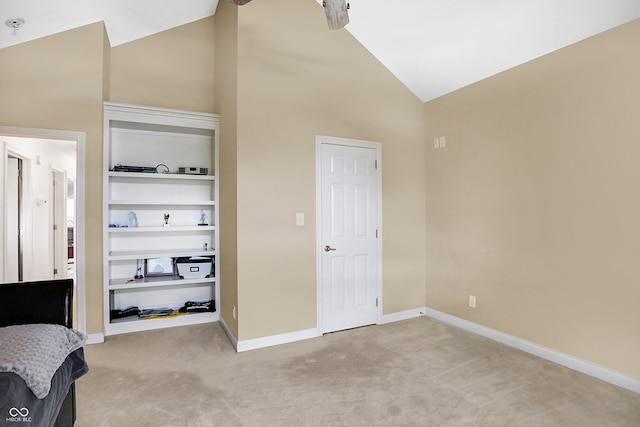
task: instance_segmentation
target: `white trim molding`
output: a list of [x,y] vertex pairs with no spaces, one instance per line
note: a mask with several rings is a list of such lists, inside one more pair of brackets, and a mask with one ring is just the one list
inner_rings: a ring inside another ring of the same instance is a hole
[[424,308],[418,308],[414,309],[382,315],[379,320],[378,324],[384,324],[396,322],[410,319],[422,316],[424,315]]
[[102,333],[94,333],[92,334],[88,334],[88,338],[86,342],[87,345],[104,343],[104,334]]
[[240,352],[252,350],[289,343],[302,340],[319,337],[322,335],[317,328],[312,328],[308,329],[286,333],[264,337],[247,340],[237,341],[236,346],[236,351]]
[[640,378],[636,378],[593,363],[520,338],[483,326],[476,323],[429,308],[424,308],[425,315],[460,328],[534,355],[566,367],[639,394],[640,394]]
[[[283,344],[307,339],[316,338],[323,336],[321,328],[314,328],[269,336],[246,340],[238,341],[225,323],[223,318],[220,316],[220,324],[234,346],[237,352],[241,352]],[[424,308],[417,308],[401,312],[393,313],[381,316],[378,324],[385,324],[419,317],[424,315]]]
[[75,226],[76,238],[74,242],[75,250],[75,277],[77,304],[77,329],[86,334],[86,297],[85,274],[85,171],[86,134],[82,132],[18,127],[0,126],[0,135],[15,137],[30,138],[67,140],[76,142],[76,221]]
[[293,342],[322,336],[321,330],[314,328],[275,335],[240,341],[237,338],[231,330],[222,316],[219,317],[219,322],[223,330],[231,342],[231,343],[237,352],[241,352],[269,347]]
[[225,333],[231,342],[233,346],[236,350],[237,351],[238,346],[238,342],[237,338],[233,333],[227,324],[222,315],[220,315],[219,320],[219,322]]

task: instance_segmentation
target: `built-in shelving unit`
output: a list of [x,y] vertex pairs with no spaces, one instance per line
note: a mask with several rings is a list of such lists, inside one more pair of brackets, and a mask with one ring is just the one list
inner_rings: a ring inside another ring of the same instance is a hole
[[[179,309],[188,301],[203,302],[213,300],[219,308],[219,257],[215,255],[219,246],[218,228],[219,218],[217,173],[218,167],[219,117],[211,114],[124,104],[104,103],[104,235],[104,313],[105,335],[215,321],[219,319],[218,312],[191,313],[141,320],[137,315],[113,319],[110,312],[134,306],[142,310],[164,308]],[[210,269],[181,277],[176,270],[176,260],[197,257],[212,261]],[[155,266],[155,270],[146,271],[145,265]],[[188,174],[193,169],[199,174]]]

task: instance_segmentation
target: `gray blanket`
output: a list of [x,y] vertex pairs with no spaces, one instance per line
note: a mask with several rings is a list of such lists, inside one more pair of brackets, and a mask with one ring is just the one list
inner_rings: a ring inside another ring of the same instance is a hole
[[46,398],[51,386],[51,380],[68,355],[77,349],[83,346],[87,339],[86,335],[78,331],[60,325],[46,324],[29,324],[9,326],[0,328],[0,372],[12,372],[20,376],[38,399]]

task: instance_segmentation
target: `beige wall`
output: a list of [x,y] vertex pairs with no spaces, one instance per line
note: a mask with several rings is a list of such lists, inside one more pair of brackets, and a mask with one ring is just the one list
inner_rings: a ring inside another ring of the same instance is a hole
[[86,132],[86,156],[85,161],[86,179],[85,202],[86,224],[86,283],[87,333],[99,333],[103,331],[102,302],[102,152],[103,100],[202,111],[213,112],[214,24],[213,17],[111,49],[102,23],[94,24],[0,50],[0,65],[2,72],[0,87],[4,98],[14,100],[0,104],[0,125]]
[[[637,264],[640,204],[635,196],[640,176],[638,134],[640,55],[633,42],[640,37],[640,22],[633,22],[423,105],[345,31],[327,31],[321,8],[315,1],[271,0],[236,9],[221,1],[217,17],[196,22],[110,50],[101,22],[0,50],[0,91],[9,102],[0,103],[0,125],[86,132],[86,249],[87,324],[89,334],[102,331],[102,100],[222,113],[221,157],[223,268],[223,317],[241,340],[316,327],[315,232],[315,136],[319,134],[381,142],[383,161],[384,314],[426,305],[640,378],[636,355],[640,353]],[[447,148],[431,149],[434,136],[446,135]],[[306,226],[295,227],[295,212],[306,213]],[[469,293],[478,296],[478,309],[466,307]],[[230,307],[237,303],[240,323],[233,322]]]
[[210,17],[147,37],[114,47],[111,54],[110,101],[213,113],[214,97],[214,49],[215,31],[214,18]]
[[[433,137],[446,136],[446,148],[426,150],[427,212],[427,306],[640,378],[640,309],[640,268],[640,199],[637,192],[640,181],[640,103],[640,21],[635,21],[425,104],[426,144],[433,148]],[[477,295],[477,309],[468,308],[468,294]]]
[[[322,7],[314,1],[273,0],[268,2],[253,2],[238,9],[238,131],[237,140],[238,276],[239,338],[244,340],[316,327],[315,208],[315,135],[325,135],[382,142],[384,287],[383,311],[389,313],[423,306],[425,295],[424,182],[423,104],[344,30],[331,32],[327,28]],[[295,212],[305,212],[306,226],[296,227]]]
[[[385,261],[384,313],[419,307],[424,299],[424,229],[422,104],[346,32],[328,32],[320,6],[309,0],[302,2],[280,2],[237,9],[221,2],[215,21],[212,17],[110,49],[101,23],[1,50],[4,90],[15,102],[2,107],[2,125],[87,131],[87,281],[88,333],[102,332],[102,256],[101,249],[102,177],[102,100],[221,113],[221,220],[223,227],[222,315],[240,340],[315,327],[315,135],[322,134],[383,142],[384,241]],[[295,212],[306,212],[306,227],[295,226]],[[237,305],[242,325],[232,320],[232,305]],[[238,36],[238,10],[247,11]]]
[[91,333],[102,332],[102,190],[102,126],[103,66],[109,55],[104,49],[105,30],[102,23],[97,23],[0,50],[0,91],[4,102],[0,103],[0,125],[10,126],[83,132],[86,136],[86,147],[85,168],[86,174],[85,213],[86,283],[87,331]]
[[221,263],[220,283],[221,303],[220,314],[234,335],[238,337],[238,321],[233,315],[233,306],[237,307],[238,294],[237,289],[237,170],[237,100],[238,42],[237,7],[230,2],[219,2],[216,10],[215,45],[216,56],[215,69],[215,99],[214,110],[221,115],[220,130],[220,196],[219,200],[220,214],[220,236],[221,247],[219,251]]

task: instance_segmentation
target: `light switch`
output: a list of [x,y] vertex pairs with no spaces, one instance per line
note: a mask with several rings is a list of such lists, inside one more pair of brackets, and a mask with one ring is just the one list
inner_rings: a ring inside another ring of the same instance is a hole
[[439,139],[439,146],[442,148],[446,146],[446,143],[445,136],[441,136]]
[[299,226],[304,226],[304,213],[296,213],[296,225]]
[[440,144],[440,138],[434,138],[434,148],[439,148]]

